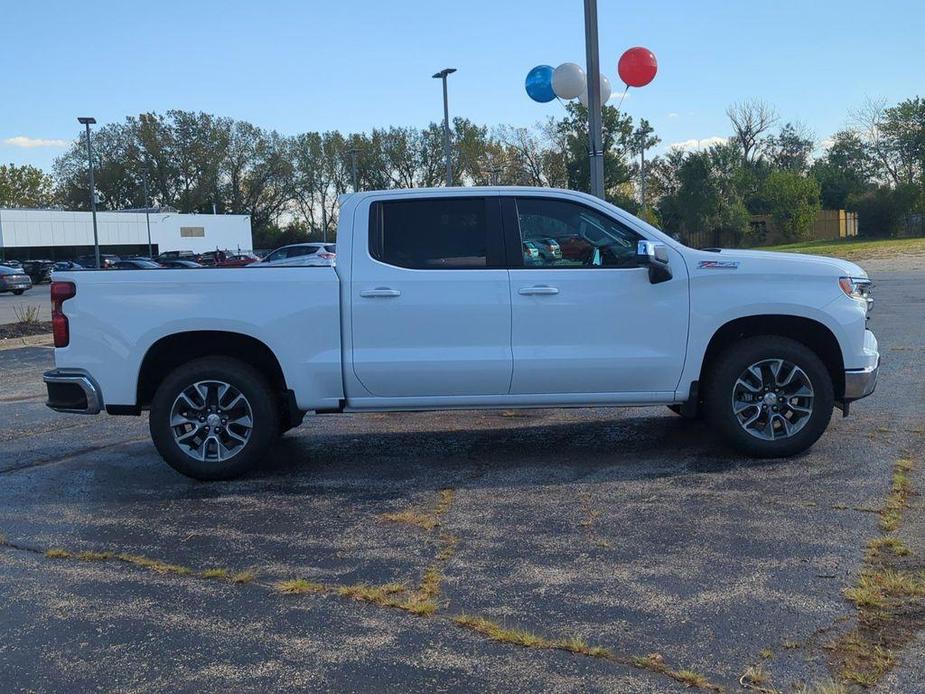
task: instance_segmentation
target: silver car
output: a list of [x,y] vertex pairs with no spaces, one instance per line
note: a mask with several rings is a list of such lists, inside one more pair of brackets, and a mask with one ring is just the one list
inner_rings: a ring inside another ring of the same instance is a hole
[[27,290],[32,288],[33,284],[31,278],[20,268],[15,268],[4,265],[0,265],[0,293],[7,292],[11,292],[16,295],[21,295]]
[[334,266],[336,258],[336,243],[301,243],[282,247],[270,253],[261,261],[252,265],[253,267],[266,266]]

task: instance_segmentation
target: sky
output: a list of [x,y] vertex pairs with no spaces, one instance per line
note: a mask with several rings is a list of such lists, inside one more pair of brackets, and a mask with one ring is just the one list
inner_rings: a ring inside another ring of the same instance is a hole
[[[311,130],[363,131],[390,125],[422,126],[442,120],[442,91],[431,75],[446,66],[459,69],[449,80],[451,116],[464,116],[478,123],[527,126],[564,113],[561,103],[533,103],[524,92],[524,75],[536,64],[585,63],[583,0],[412,0],[264,1],[162,0],[147,2],[0,0],[0,163],[31,164],[47,169],[78,134],[77,116],[91,115],[103,124],[144,112],[178,108],[237,118],[289,135]],[[915,0],[695,0],[599,0],[600,62],[619,96],[617,61],[626,48],[644,45],[657,55],[660,71],[650,86],[630,90],[621,108],[629,115],[648,118],[663,141],[656,152],[681,142],[689,147],[731,134],[725,111],[729,104],[753,96],[773,104],[783,121],[802,121],[821,141],[848,123],[849,113],[871,98],[894,102],[925,93],[925,51],[922,46],[925,4]]]

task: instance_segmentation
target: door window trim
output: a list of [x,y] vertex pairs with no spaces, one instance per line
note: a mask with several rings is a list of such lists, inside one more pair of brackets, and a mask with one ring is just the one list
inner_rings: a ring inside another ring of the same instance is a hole
[[[407,271],[431,272],[438,271],[476,271],[509,269],[509,260],[505,245],[506,237],[503,226],[500,200],[498,196],[474,195],[453,195],[455,196],[424,197],[405,200],[388,198],[371,201],[369,211],[369,225],[366,252],[372,262]],[[384,205],[391,203],[409,204],[420,201],[439,202],[481,200],[484,206],[486,229],[486,266],[470,266],[428,267],[420,268],[394,264],[375,256],[374,251],[381,241]]]
[[602,216],[639,237],[639,240],[646,240],[645,236],[622,221],[616,218],[579,201],[554,196],[532,195],[504,196],[501,199],[502,216],[505,235],[505,249],[509,262],[508,269],[515,270],[583,270],[599,272],[603,270],[610,271],[622,271],[643,269],[642,265],[627,267],[599,266],[583,266],[525,265],[522,251],[523,237],[521,232],[517,204],[517,199],[539,200],[573,204],[597,215]]

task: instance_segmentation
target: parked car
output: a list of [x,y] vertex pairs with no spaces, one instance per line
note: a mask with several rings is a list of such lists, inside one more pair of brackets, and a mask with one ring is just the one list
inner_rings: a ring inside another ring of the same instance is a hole
[[7,292],[11,292],[16,295],[21,295],[27,290],[32,288],[33,284],[29,276],[19,268],[14,268],[7,266],[0,266],[0,293]]
[[122,270],[138,270],[163,269],[163,266],[150,260],[138,259],[123,259],[114,262],[112,266],[113,269]]
[[88,255],[77,257],[77,263],[86,269],[110,269],[116,262],[120,260],[120,256],[109,254],[101,254],[100,257],[101,268],[97,268],[96,259],[95,255]]
[[334,265],[336,258],[336,244],[312,242],[288,245],[273,251],[255,265],[286,265],[327,266]]
[[54,271],[81,270],[84,267],[73,261],[58,261],[54,263],[53,270]]
[[547,262],[550,262],[562,259],[562,251],[560,246],[556,239],[552,238],[546,238],[533,241],[539,252],[541,259]]
[[[111,272],[58,273],[51,288],[56,368],[45,375],[50,408],[73,413],[137,414],[150,409],[149,426],[156,449],[179,472],[200,479],[227,479],[256,467],[281,432],[298,425],[306,413],[371,412],[489,407],[494,408],[667,405],[689,418],[701,413],[731,446],[748,456],[777,458],[795,455],[813,445],[826,429],[836,405],[847,415],[850,403],[874,392],[879,366],[878,342],[866,324],[871,301],[868,275],[854,263],[833,258],[743,250],[694,250],[604,200],[578,192],[535,188],[471,188],[361,192],[343,200],[338,231],[341,260],[335,267],[268,267],[263,272],[199,273],[184,270],[127,274],[114,292]],[[594,248],[589,264],[531,266],[505,249],[522,247],[530,216],[542,220],[532,228],[558,228]]]
[[21,261],[13,259],[8,260],[0,261],[0,266],[4,266],[12,268],[21,269],[22,265]]
[[537,265],[541,263],[541,258],[539,250],[534,242],[530,241],[525,241],[522,245],[525,265]]
[[228,268],[235,267],[242,267],[256,263],[260,260],[257,256],[251,253],[240,253],[226,256],[224,259],[217,259],[214,266],[219,267]]
[[204,267],[201,264],[190,260],[182,259],[164,259],[159,262],[162,267],[178,269],[191,269]]
[[33,285],[51,281],[51,276],[55,263],[50,260],[30,260],[23,262],[22,268],[29,276],[33,283]]
[[162,262],[170,260],[186,260],[196,262],[198,261],[199,256],[190,250],[176,250],[172,251],[161,252],[154,260],[158,262]]

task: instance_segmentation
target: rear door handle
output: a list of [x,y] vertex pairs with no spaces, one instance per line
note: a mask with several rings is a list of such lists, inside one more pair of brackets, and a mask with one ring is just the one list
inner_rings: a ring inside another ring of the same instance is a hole
[[389,288],[380,288],[360,291],[360,296],[366,298],[375,298],[400,297],[401,291]]
[[519,288],[518,293],[522,295],[554,295],[559,293],[558,288],[550,286],[541,285]]

